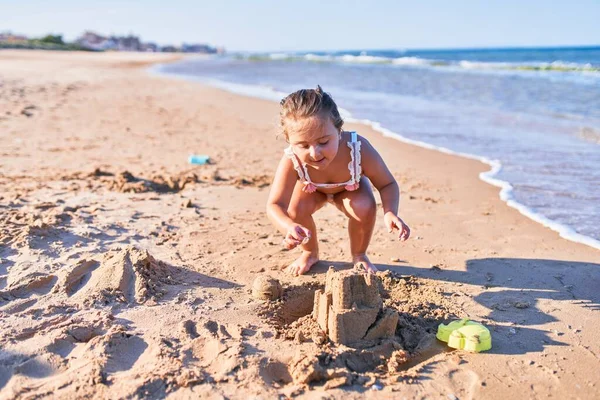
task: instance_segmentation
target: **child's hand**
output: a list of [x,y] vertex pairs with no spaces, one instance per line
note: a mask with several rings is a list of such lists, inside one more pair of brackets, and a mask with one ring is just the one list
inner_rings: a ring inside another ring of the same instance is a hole
[[311,237],[311,233],[308,229],[301,225],[297,224],[293,224],[288,230],[283,241],[283,246],[289,250],[294,248],[301,244],[305,244],[309,241]]
[[386,227],[390,233],[395,229],[398,229],[400,231],[399,236],[399,240],[404,241],[408,239],[410,235],[410,229],[398,216],[391,212],[387,212],[384,216],[384,221]]

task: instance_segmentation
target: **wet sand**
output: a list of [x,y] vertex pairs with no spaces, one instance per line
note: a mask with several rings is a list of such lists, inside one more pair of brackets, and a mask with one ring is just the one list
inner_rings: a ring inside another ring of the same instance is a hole
[[[351,268],[345,218],[330,205],[316,213],[322,260],[308,275],[294,279],[281,271],[297,254],[280,248],[281,237],[268,221],[264,209],[271,179],[285,143],[276,137],[278,105],[189,82],[150,75],[145,69],[152,63],[174,61],[174,55],[69,53],[34,51],[0,51],[0,398],[67,397],[105,397],[233,398],[295,396],[302,398],[416,397],[475,398],[600,397],[600,345],[594,340],[600,327],[600,251],[562,239],[556,233],[529,220],[499,200],[498,189],[477,179],[487,165],[401,143],[361,125],[347,125],[366,137],[381,153],[402,187],[401,215],[412,228],[412,238],[403,244],[385,231],[380,211],[370,250],[371,258],[381,270],[383,304],[399,312],[393,359],[357,367],[356,358],[373,357],[373,353],[311,337],[310,315],[314,290],[323,289],[329,265],[341,270]],[[493,349],[480,355],[450,350],[431,338],[438,323],[465,316],[483,323],[492,331]],[[273,303],[252,298],[252,283],[258,275],[270,275],[283,283],[283,298]],[[186,163],[190,153],[211,155],[212,164],[195,167]]]

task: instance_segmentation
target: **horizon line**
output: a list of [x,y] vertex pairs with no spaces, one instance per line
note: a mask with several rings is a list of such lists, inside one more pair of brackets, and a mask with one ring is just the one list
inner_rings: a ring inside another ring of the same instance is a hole
[[405,52],[410,51],[445,51],[460,50],[464,51],[501,50],[529,50],[552,49],[600,49],[600,43],[598,44],[557,45],[547,45],[535,46],[531,45],[519,46],[513,46],[509,45],[505,46],[495,46],[485,47],[481,46],[451,47],[398,47],[394,48],[390,47],[374,48],[362,48],[330,49],[317,50],[313,49],[307,50],[266,50],[262,51],[252,50],[230,50],[227,52],[230,52],[278,53],[293,52],[297,53],[324,52],[339,52],[362,51],[401,51]]

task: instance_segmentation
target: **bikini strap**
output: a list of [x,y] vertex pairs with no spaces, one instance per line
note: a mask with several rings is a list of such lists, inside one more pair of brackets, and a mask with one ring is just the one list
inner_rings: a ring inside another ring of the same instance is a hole
[[348,166],[351,176],[351,180],[354,184],[360,182],[362,172],[361,161],[361,152],[360,154],[361,143],[358,139],[357,133],[353,130],[351,133],[351,141],[346,143],[350,149],[351,160]]
[[291,146],[284,149],[284,154],[292,161],[294,168],[297,172],[300,180],[305,181],[311,183],[311,181],[305,166],[301,164],[297,157],[291,148]]

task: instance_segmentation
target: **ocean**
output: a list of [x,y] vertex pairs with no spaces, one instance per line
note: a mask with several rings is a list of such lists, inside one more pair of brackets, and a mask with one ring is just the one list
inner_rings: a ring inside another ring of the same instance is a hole
[[301,88],[315,88],[318,83],[335,98],[346,120],[366,122],[383,133],[399,140],[438,150],[480,160],[490,165],[490,171],[482,174],[481,179],[501,188],[499,197],[528,217],[556,231],[563,237],[600,249],[600,47],[573,47],[567,48],[412,50],[362,50],[327,52],[269,53],[248,53],[190,59],[157,67],[154,72],[196,80],[234,92],[278,101],[287,94]]

